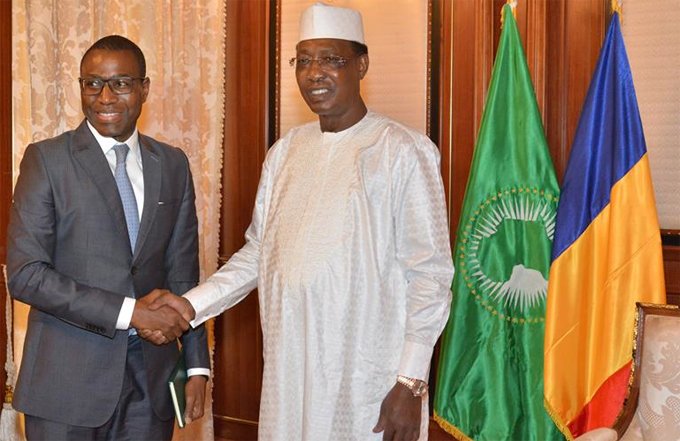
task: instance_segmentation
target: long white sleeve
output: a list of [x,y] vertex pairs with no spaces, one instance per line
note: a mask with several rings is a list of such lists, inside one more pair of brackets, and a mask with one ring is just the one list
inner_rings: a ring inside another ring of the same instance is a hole
[[246,244],[237,252],[215,273],[203,283],[189,291],[184,296],[192,305],[196,312],[196,318],[190,323],[193,328],[236,304],[248,295],[252,290],[256,288],[260,261],[262,236],[264,229],[267,193],[269,188],[270,177],[268,171],[267,163],[265,162],[259,184],[251,223],[245,234]]

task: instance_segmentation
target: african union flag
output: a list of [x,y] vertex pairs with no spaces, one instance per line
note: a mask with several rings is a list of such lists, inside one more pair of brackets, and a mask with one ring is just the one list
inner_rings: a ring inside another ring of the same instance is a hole
[[491,440],[545,441],[563,438],[545,411],[543,399],[543,340],[547,282],[559,189],[550,157],[532,84],[516,25],[509,5],[503,7],[504,23],[466,191],[454,252],[456,272],[453,284],[454,297],[450,318],[443,336],[434,405],[435,420],[447,431],[462,439]]

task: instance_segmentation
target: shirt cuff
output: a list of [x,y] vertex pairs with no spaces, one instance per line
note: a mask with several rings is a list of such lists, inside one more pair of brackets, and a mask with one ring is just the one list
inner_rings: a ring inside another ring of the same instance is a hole
[[136,302],[134,298],[129,297],[125,297],[117,320],[116,327],[117,330],[126,330],[130,328],[130,324]]
[[207,311],[209,308],[209,304],[214,297],[214,288],[209,280],[195,287],[182,296],[187,299],[192,306],[196,314],[194,319],[189,323],[194,329],[211,317]]
[[206,368],[189,368],[191,369],[187,369],[187,376],[189,377],[193,376],[202,375],[207,377],[210,378],[210,369]]
[[429,370],[433,351],[433,347],[409,341],[405,341],[399,366],[398,374],[411,378],[418,379],[427,382],[429,375]]

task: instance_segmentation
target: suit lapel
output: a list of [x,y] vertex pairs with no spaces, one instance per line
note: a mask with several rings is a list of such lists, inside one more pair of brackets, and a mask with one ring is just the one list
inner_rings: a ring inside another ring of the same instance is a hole
[[128,238],[127,226],[124,212],[117,186],[108,162],[99,145],[87,126],[84,120],[76,130],[74,135],[72,148],[74,158],[87,173],[101,195],[105,204],[110,212],[116,226],[122,236]]
[[140,134],[139,136],[140,150],[142,158],[144,181],[144,205],[133,260],[137,257],[147,237],[150,230],[154,223],[160,197],[161,181],[161,162],[160,158],[155,152],[152,145],[147,138]]

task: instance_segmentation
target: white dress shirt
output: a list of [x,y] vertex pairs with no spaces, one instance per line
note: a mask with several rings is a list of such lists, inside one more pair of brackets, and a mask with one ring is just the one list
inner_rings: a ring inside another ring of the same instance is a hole
[[[135,127],[133,134],[124,142],[130,148],[126,160],[126,168],[133,190],[137,204],[139,217],[141,222],[142,210],[140,207],[144,207],[144,191],[143,168],[140,151],[138,131]],[[112,174],[115,175],[116,161],[116,155],[113,147],[121,142],[109,137],[102,136],[87,120],[88,126],[103,152],[109,164]],[[116,329],[125,330],[130,328],[130,323],[136,301],[133,297],[126,297],[121,308],[116,325]]]
[[[137,204],[139,217],[141,222],[142,213],[144,205],[144,187],[143,166],[139,142],[139,137],[137,127],[132,134],[124,143],[130,148],[126,158],[126,170],[131,183]],[[116,155],[113,147],[121,143],[113,138],[102,136],[87,120],[87,124],[102,150],[109,164],[112,174],[115,175],[116,161]],[[136,302],[136,299],[132,297],[125,297],[116,324],[116,329],[121,330],[126,330],[130,329],[130,324]],[[210,370],[205,368],[191,368],[187,370],[188,376],[199,375],[210,376]]]

